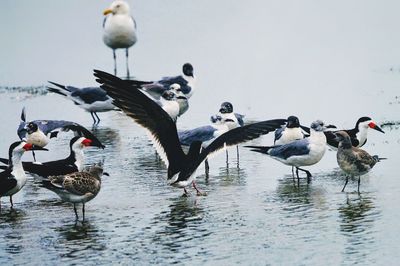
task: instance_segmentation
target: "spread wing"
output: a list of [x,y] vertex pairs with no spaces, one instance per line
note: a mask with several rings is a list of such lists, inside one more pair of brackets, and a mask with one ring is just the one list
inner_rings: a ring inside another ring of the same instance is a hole
[[89,173],[85,172],[78,172],[67,175],[64,179],[63,185],[64,189],[71,193],[78,195],[83,195],[87,193],[97,194],[98,190],[99,190],[97,186],[96,186],[98,181],[94,178]]
[[216,152],[224,148],[224,146],[230,146],[234,145],[254,139],[266,134],[279,128],[286,123],[286,119],[274,119],[255,123],[233,129],[221,135],[212,142],[207,148],[203,149],[199,157],[200,162],[212,153]]
[[141,90],[135,89],[131,87],[121,79],[105,72],[95,70],[95,75],[102,88],[114,99],[114,104],[125,112],[129,116],[134,119],[137,123],[148,130],[158,152],[172,173],[177,172],[186,161],[186,156],[181,148],[175,124],[169,115],[156,103],[144,94]]

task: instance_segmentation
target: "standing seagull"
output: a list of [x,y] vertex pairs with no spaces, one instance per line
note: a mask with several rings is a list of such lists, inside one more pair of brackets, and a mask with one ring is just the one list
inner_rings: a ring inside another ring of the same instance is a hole
[[[67,158],[59,160],[44,162],[22,162],[23,167],[25,171],[42,177],[47,177],[51,175],[63,175],[83,170],[84,165],[85,161],[83,150],[84,146],[85,147],[91,146],[92,141],[83,137],[76,136],[71,139],[70,144],[70,154]],[[10,161],[4,158],[0,158],[0,162],[8,164]]]
[[212,153],[222,149],[226,146],[230,146],[253,139],[273,131],[286,122],[282,119],[272,120],[252,124],[231,130],[216,138],[213,142],[200,152],[202,142],[198,141],[193,142],[190,146],[188,154],[184,153],[179,141],[176,125],[167,113],[157,104],[139,90],[134,90],[121,79],[105,72],[95,70],[95,75],[102,88],[105,89],[110,96],[115,99],[114,104],[121,109],[136,122],[143,127],[148,130],[158,153],[165,163],[168,168],[168,181],[171,186],[183,188],[186,194],[186,187],[192,184],[199,196],[203,194],[197,189],[195,182],[195,173],[200,164]]
[[18,141],[10,145],[9,150],[9,159],[7,168],[2,172],[0,174],[0,210],[1,208],[1,197],[6,196],[10,197],[11,208],[13,205],[12,196],[21,190],[27,182],[27,178],[21,162],[21,158],[24,152],[30,150],[47,150],[40,147],[36,147],[29,143],[22,141]]
[[114,74],[117,75],[116,50],[120,48],[124,48],[126,52],[126,58],[127,78],[131,77],[130,76],[128,58],[128,49],[137,42],[136,27],[136,22],[130,14],[130,8],[127,2],[120,0],[115,0],[108,9],[104,10],[103,14],[108,17],[104,18],[103,27],[104,31],[103,36],[103,40],[105,44],[113,50],[114,66]]
[[53,176],[49,176],[47,180],[43,180],[43,186],[48,189],[54,192],[64,201],[73,203],[74,207],[74,212],[78,221],[78,216],[76,208],[76,203],[82,203],[83,221],[85,220],[85,203],[93,199],[97,195],[100,190],[101,186],[101,175],[108,175],[107,173],[103,173],[103,169],[100,165],[95,165],[90,167],[86,170],[81,172],[77,172],[65,175]]
[[317,120],[311,124],[310,137],[303,139],[294,141],[284,145],[269,146],[246,146],[256,152],[267,154],[273,158],[287,165],[296,167],[296,174],[299,181],[298,171],[301,170],[307,174],[307,181],[310,182],[312,177],[311,173],[307,170],[300,168],[302,166],[309,166],[318,163],[322,158],[326,149],[326,138],[323,132],[325,128],[323,121]]
[[337,161],[341,169],[347,174],[345,184],[342,190],[343,193],[348,181],[349,175],[353,177],[358,175],[358,194],[360,191],[360,177],[365,174],[369,172],[374,166],[379,161],[387,158],[381,158],[377,155],[372,156],[365,151],[357,147],[353,147],[350,137],[347,132],[343,131],[335,132],[336,140],[339,143],[337,153]]
[[174,84],[178,84],[181,88],[182,93],[189,99],[193,94],[196,80],[193,67],[190,63],[185,63],[182,67],[183,76],[181,75],[170,77],[165,77],[160,80],[156,81],[149,81],[129,80],[125,81],[130,84],[134,87],[145,91],[149,94],[155,99],[159,99],[163,92],[170,89],[170,86]]
[[97,112],[105,112],[113,110],[118,110],[112,103],[112,99],[108,96],[104,90],[99,87],[91,87],[79,88],[71,86],[62,85],[54,82],[48,81],[52,84],[57,87],[47,87],[48,91],[56,93],[66,97],[71,100],[77,105],[85,110],[90,113],[93,119],[93,123],[97,125],[100,121],[100,118],[98,117]]

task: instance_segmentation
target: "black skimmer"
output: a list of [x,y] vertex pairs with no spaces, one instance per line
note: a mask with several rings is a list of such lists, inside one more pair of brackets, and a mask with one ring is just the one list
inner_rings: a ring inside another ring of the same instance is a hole
[[[353,129],[341,130],[339,131],[345,131],[350,137],[353,147],[362,147],[367,141],[367,137],[368,129],[371,128],[380,132],[385,133],[370,117],[362,117],[357,120],[355,127]],[[337,148],[339,143],[336,139],[335,132],[340,130],[332,131],[324,131],[327,139],[327,144],[331,147],[335,149]],[[326,128],[336,128],[334,125],[330,125]],[[302,127],[307,133],[309,129],[305,127]]]
[[365,174],[369,172],[374,166],[377,162],[387,158],[381,158],[377,155],[372,156],[362,149],[352,146],[351,139],[349,135],[346,131],[340,131],[333,133],[336,137],[336,141],[339,143],[337,153],[337,160],[338,164],[342,170],[346,173],[346,179],[345,184],[342,190],[343,193],[348,182],[349,176],[358,176],[358,194],[360,191],[360,177]]
[[170,89],[170,85],[176,84],[180,85],[182,93],[189,99],[193,95],[195,83],[196,79],[193,70],[193,66],[189,63],[185,63],[182,68],[183,74],[184,75],[180,75],[172,77],[165,77],[160,80],[156,81],[147,81],[131,80],[127,80],[126,82],[137,88],[142,89],[148,93],[151,97],[155,99],[159,99],[163,92]]
[[17,131],[17,133],[20,139],[33,144],[40,147],[45,147],[51,139],[49,138],[57,137],[59,131],[72,131],[79,136],[83,136],[88,139],[92,140],[92,146],[95,146],[104,149],[105,147],[91,132],[79,124],[74,122],[61,120],[36,120],[27,122],[26,119],[25,108],[23,108],[21,116],[21,121]]
[[158,105],[148,97],[140,90],[134,90],[129,85],[119,78],[105,72],[95,70],[96,79],[111,97],[115,99],[114,104],[121,109],[136,122],[143,127],[148,130],[158,153],[168,167],[168,180],[170,185],[184,189],[186,195],[186,187],[192,184],[198,194],[202,194],[197,188],[195,182],[195,173],[200,164],[211,154],[220,150],[227,146],[235,145],[246,141],[251,140],[275,130],[285,123],[286,119],[279,119],[260,122],[241,127],[236,128],[221,135],[200,152],[202,141],[196,141],[191,144],[187,155],[182,149],[178,136],[176,125],[167,113]]
[[[83,151],[84,147],[92,146],[92,140],[82,137],[76,136],[71,139],[70,144],[70,154],[67,158],[59,160],[54,161],[42,162],[22,162],[23,167],[25,171],[35,175],[43,177],[47,177],[51,175],[62,175],[84,170],[84,155]],[[0,162],[8,164],[8,160],[4,158],[0,158]]]
[[299,181],[298,170],[304,171],[307,175],[307,181],[310,182],[312,176],[309,171],[301,168],[303,166],[309,166],[318,163],[322,158],[326,149],[326,138],[324,133],[325,127],[323,121],[317,120],[311,124],[310,137],[293,141],[287,144],[272,146],[244,146],[252,149],[253,151],[269,155],[271,157],[287,165],[296,167],[296,174]]
[[97,195],[100,190],[101,186],[101,175],[109,175],[103,172],[103,167],[98,165],[94,165],[83,171],[71,173],[66,175],[50,176],[45,180],[42,181],[43,186],[48,189],[56,193],[63,201],[73,203],[74,207],[74,212],[78,221],[78,216],[76,208],[76,204],[82,203],[83,221],[85,220],[85,203],[93,199]]
[[121,48],[125,49],[126,55],[126,61],[127,77],[130,77],[128,57],[128,49],[132,46],[137,42],[136,23],[134,19],[130,14],[130,8],[127,2],[118,0],[114,0],[108,9],[104,10],[103,14],[106,16],[103,22],[103,40],[105,44],[113,50],[114,66],[114,74],[117,75],[116,50]]
[[118,110],[112,103],[112,99],[108,96],[104,90],[99,87],[91,87],[79,88],[71,86],[62,85],[54,82],[48,81],[52,84],[57,87],[47,87],[48,91],[56,93],[66,97],[71,100],[77,105],[85,110],[91,114],[94,124],[98,124],[100,122],[100,118],[98,117],[97,112],[105,112],[113,110]]
[[11,208],[13,205],[12,196],[21,190],[25,185],[27,181],[27,178],[21,162],[21,158],[24,152],[30,150],[48,150],[43,148],[34,146],[30,143],[27,143],[23,141],[18,141],[10,145],[9,150],[9,155],[8,166],[4,171],[0,173],[0,210],[1,208],[1,197],[6,196],[10,197]]

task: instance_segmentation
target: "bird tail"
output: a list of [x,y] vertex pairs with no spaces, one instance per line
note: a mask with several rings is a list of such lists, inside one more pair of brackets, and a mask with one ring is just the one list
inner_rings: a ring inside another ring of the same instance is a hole
[[267,154],[268,154],[268,151],[273,147],[269,146],[245,146],[243,147],[250,148],[251,150],[251,151]]
[[381,160],[385,160],[388,158],[384,158],[377,156],[379,155],[375,155],[371,157],[373,157],[373,158],[376,162],[380,162]]
[[65,86],[51,81],[47,81],[58,88],[52,87],[47,86],[48,91],[51,92],[55,93],[68,97],[71,93],[72,91]]
[[0,158],[0,163],[2,163],[8,165],[9,164],[9,160],[5,158]]

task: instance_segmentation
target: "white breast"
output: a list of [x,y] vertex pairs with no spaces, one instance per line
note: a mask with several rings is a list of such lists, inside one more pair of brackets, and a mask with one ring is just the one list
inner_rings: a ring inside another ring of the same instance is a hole
[[127,48],[131,46],[136,43],[137,39],[134,23],[133,19],[128,15],[122,15],[116,14],[118,15],[112,15],[108,17],[104,26],[104,31],[103,40],[106,45],[113,49],[122,48]]
[[287,128],[282,132],[282,136],[275,142],[275,145],[282,145],[287,144],[296,140],[303,139],[304,136],[300,128]]
[[37,131],[33,133],[28,135],[27,138],[27,143],[30,143],[40,147],[44,147],[48,144],[49,140],[49,138],[42,132],[38,130],[39,131]]

